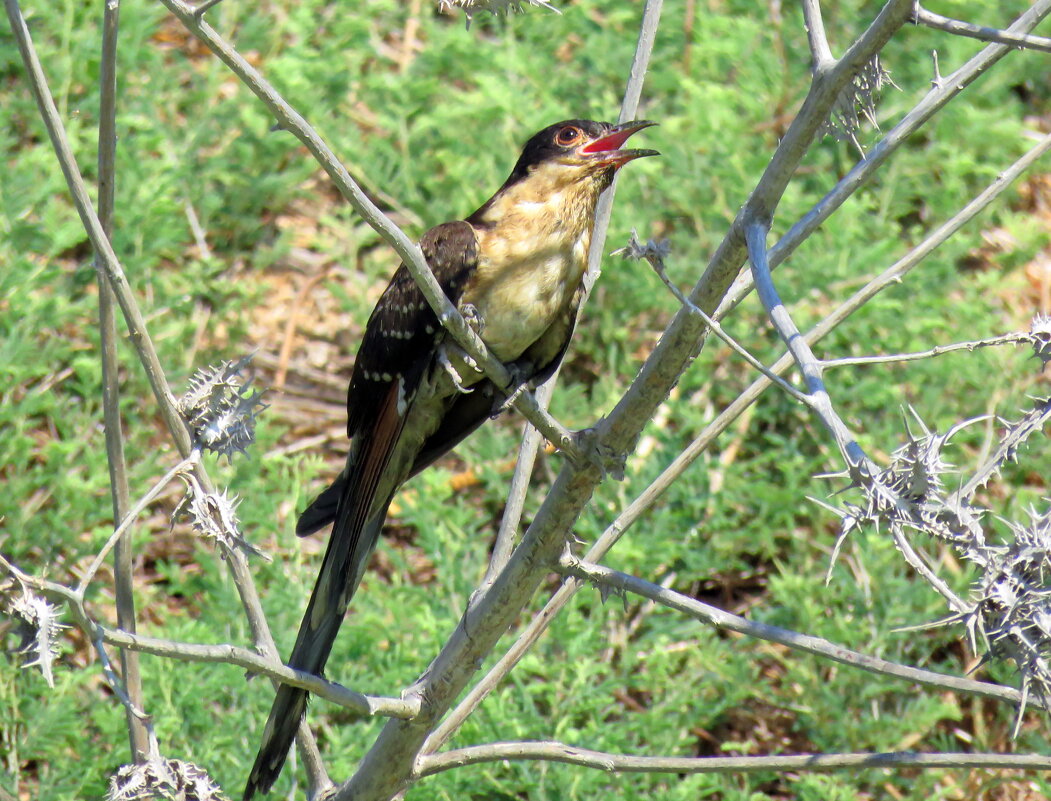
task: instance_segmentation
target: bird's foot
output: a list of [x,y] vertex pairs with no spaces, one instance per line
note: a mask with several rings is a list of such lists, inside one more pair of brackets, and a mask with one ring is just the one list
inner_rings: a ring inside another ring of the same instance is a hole
[[511,409],[521,394],[531,388],[529,378],[535,371],[531,364],[523,362],[504,364],[510,376],[508,384],[504,391],[505,395],[504,399],[495,404],[491,416],[494,418]]
[[473,304],[468,303],[460,307],[460,312],[468,326],[480,336],[484,329],[484,321],[481,314]]
[[614,449],[601,441],[600,434],[596,428],[589,428],[570,433],[566,439],[563,449],[569,457],[579,464],[583,462],[595,466],[601,471],[603,480],[610,478],[621,482],[625,477],[626,455],[619,453]]
[[[443,346],[438,349],[437,358],[439,363],[448,375],[454,387],[461,393],[466,394],[473,392],[473,389],[464,385],[460,374],[449,358],[445,347]],[[462,357],[471,365],[465,353]]]

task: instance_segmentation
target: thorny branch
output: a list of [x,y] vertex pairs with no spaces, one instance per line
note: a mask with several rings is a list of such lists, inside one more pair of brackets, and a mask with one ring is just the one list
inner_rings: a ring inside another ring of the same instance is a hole
[[1013,688],[966,679],[917,668],[866,655],[837,645],[821,638],[746,619],[643,579],[565,554],[560,561],[559,569],[563,574],[590,582],[604,592],[632,593],[716,627],[782,645],[792,649],[826,658],[845,665],[919,684],[1016,703],[1021,703],[1022,694]]
[[[1031,687],[1044,702],[1051,691],[1051,607],[1048,603],[1047,581],[1051,574],[1051,513],[1032,512],[1030,525],[1013,524],[1015,541],[1010,547],[990,546],[980,521],[986,511],[976,506],[970,493],[949,496],[944,492],[942,476],[949,468],[941,453],[954,434],[968,423],[959,424],[940,436],[923,427],[923,435],[915,438],[909,430],[907,443],[894,453],[889,467],[881,471],[863,451],[835,408],[822,377],[825,365],[816,358],[779,297],[771,277],[765,244],[767,225],[762,220],[749,224],[746,234],[754,284],[770,319],[803,375],[812,401],[809,405],[833,437],[842,456],[850,485],[863,491],[866,503],[834,510],[842,519],[840,541],[864,524],[885,525],[905,559],[945,599],[953,613],[966,624],[973,650],[978,651],[978,634],[989,644],[990,655],[1011,657],[1022,675],[1022,691],[1015,731],[1021,723]],[[964,558],[983,569],[973,604],[961,599],[914,548],[906,532],[921,532],[948,543]],[[972,491],[1016,453],[1018,447],[1051,420],[1051,397],[1042,401],[1016,425],[1009,425],[999,449],[964,488]],[[1043,346],[1049,325],[1039,317],[1029,338],[1042,365],[1048,361]]]

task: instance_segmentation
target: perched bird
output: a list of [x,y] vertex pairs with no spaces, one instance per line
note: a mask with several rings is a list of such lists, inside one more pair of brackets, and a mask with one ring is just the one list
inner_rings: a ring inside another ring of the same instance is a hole
[[[405,265],[401,266],[379,299],[365,328],[348,391],[348,433],[351,443],[346,466],[333,484],[316,498],[298,520],[297,534],[304,536],[334,523],[320,570],[288,665],[317,675],[322,672],[345,613],[376,544],[391,500],[400,485],[451,449],[504,405],[510,388],[495,387],[446,334]],[[615,171],[633,159],[658,153],[621,147],[632,134],[655,123],[639,121],[615,125],[587,120],[571,120],[553,124],[531,137],[504,185],[467,219],[438,225],[423,236],[419,246],[442,289],[521,385],[537,386],[551,376],[564,356],[575,326],[599,194],[611,185]],[[278,690],[243,798],[249,801],[258,790],[267,792],[279,775],[307,704],[308,692],[284,684]]]

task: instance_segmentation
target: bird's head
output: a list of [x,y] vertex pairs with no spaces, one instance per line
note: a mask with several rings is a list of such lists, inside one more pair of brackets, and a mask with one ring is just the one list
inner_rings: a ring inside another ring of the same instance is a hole
[[615,125],[607,122],[577,119],[559,122],[545,128],[529,139],[507,183],[523,179],[539,170],[549,174],[555,181],[559,178],[568,182],[595,183],[600,191],[611,183],[614,173],[627,162],[641,157],[659,155],[655,150],[623,149],[622,146],[630,136],[657,123],[646,121],[631,121]]
[[556,123],[540,131],[528,140],[512,172],[500,190],[467,220],[475,224],[493,224],[513,218],[519,213],[534,217],[541,212],[554,221],[574,216],[589,224],[599,194],[610,185],[617,170],[625,164],[637,158],[659,154],[655,150],[625,149],[621,146],[635,133],[656,123],[648,121],[634,121],[618,124],[577,119]]

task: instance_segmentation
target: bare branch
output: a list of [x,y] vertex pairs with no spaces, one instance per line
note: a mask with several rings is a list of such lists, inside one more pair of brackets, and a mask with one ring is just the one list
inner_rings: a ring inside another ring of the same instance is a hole
[[[886,4],[873,23],[824,77],[813,82],[808,96],[779,145],[757,186],[737,216],[690,295],[690,301],[711,315],[724,297],[746,256],[744,230],[746,222],[771,215],[801,159],[823,125],[842,88],[852,80],[861,65],[868,62],[907,20],[911,5],[903,0],[893,0]],[[668,326],[654,350],[646,360],[631,387],[611,413],[598,427],[607,445],[618,451],[628,451],[642,429],[641,421],[648,420],[702,346],[707,326],[700,318],[683,309]]]
[[917,1],[913,15],[913,23],[965,37],[1007,45],[1013,48],[1035,50],[1051,54],[1051,39],[1012,32],[985,26],[981,26],[940,15],[922,8]]
[[[96,254],[95,263],[99,294],[99,323],[102,372],[102,396],[105,436],[114,524],[125,519],[130,503],[130,494],[124,450],[120,402],[114,296],[106,278],[104,268]],[[115,182],[116,129],[117,49],[119,18],[119,0],[110,0],[104,5],[100,62],[100,91],[98,145],[98,200],[100,225],[108,238],[112,231]],[[114,559],[114,588],[118,626],[134,633],[136,624],[133,584],[133,557],[130,538],[121,538],[117,543]],[[120,651],[121,670],[129,697],[136,707],[142,708],[144,704],[138,655]],[[147,732],[140,719],[129,712],[127,719],[132,760],[139,763],[146,758],[148,746]]]
[[804,22],[812,57],[812,69],[815,74],[827,71],[835,61],[832,55],[825,31],[820,5],[820,0],[803,0],[802,6],[804,17]]
[[96,623],[95,627],[106,642],[130,650],[187,662],[218,663],[234,665],[292,686],[308,690],[311,694],[364,716],[380,716],[411,719],[419,712],[419,699],[406,700],[362,694],[310,673],[291,668],[248,649],[230,644],[211,645],[181,642],[132,634],[104,627]]
[[140,721],[147,733],[152,732],[151,718],[134,703],[128,694],[121,678],[114,669],[99,633],[100,632],[86,632],[90,637],[109,685],[129,714]]
[[770,319],[786,344],[802,374],[810,396],[809,405],[833,436],[845,460],[852,477],[857,476],[867,460],[856,440],[834,409],[821,375],[822,367],[796,326],[774,287],[767,258],[765,243],[768,229],[765,223],[755,222],[747,226],[745,234],[752,267],[753,282]]
[[422,777],[465,765],[508,760],[539,760],[569,764],[611,772],[726,773],[747,773],[765,771],[821,772],[873,768],[921,767],[926,768],[989,768],[1031,770],[1051,770],[1051,758],[1040,755],[904,752],[726,757],[652,757],[614,754],[570,746],[557,742],[508,742],[468,747],[421,758],[414,776]]
[[[535,427],[527,423],[521,440],[502,518],[494,543],[493,550],[486,573],[482,581],[482,588],[487,587],[495,580],[495,576],[505,567],[512,552],[525,504],[525,500],[531,481],[533,469],[542,438]],[[537,389],[534,394],[539,405],[546,409],[552,397],[561,365],[550,379]]]
[[223,0],[203,0],[205,1],[193,6],[193,14],[199,19],[209,10],[219,4]]
[[927,686],[986,697],[1020,705],[1022,693],[1014,688],[962,678],[897,663],[853,651],[821,638],[746,619],[640,578],[570,556],[564,556],[559,567],[563,574],[586,580],[599,586],[632,593],[716,627],[778,644],[876,674],[883,675]]
[[[135,504],[113,532],[80,579],[76,592],[82,597],[110,551],[116,545],[121,542],[124,535],[129,530],[139,515],[164,489],[176,476],[193,468],[200,462],[200,450],[194,450],[187,458],[179,462],[155,483]],[[134,633],[133,629],[128,633]]]
[[626,247],[613,251],[611,255],[620,255],[630,259],[643,259],[647,261],[661,280],[679,302],[692,313],[699,316],[714,333],[751,366],[769,379],[797,401],[809,406],[810,398],[777,375],[773,373],[726,331],[721,325],[688,299],[685,295],[669,278],[664,262],[665,251],[664,244],[651,241],[645,245],[641,245],[634,230]]
[[838,367],[897,363],[931,358],[954,352],[963,351],[972,352],[978,349],[1011,344],[1032,344],[1032,335],[1027,332],[1017,332],[990,338],[937,346],[924,351],[896,354],[855,357],[847,357],[821,361],[822,369],[828,369]]

